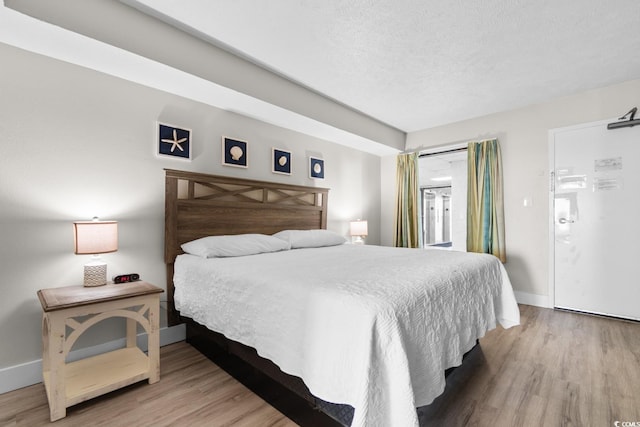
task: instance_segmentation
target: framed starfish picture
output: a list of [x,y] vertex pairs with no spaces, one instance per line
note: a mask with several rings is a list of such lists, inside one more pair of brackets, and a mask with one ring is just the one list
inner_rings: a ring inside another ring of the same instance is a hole
[[189,129],[179,128],[172,125],[160,123],[158,121],[158,130],[157,137],[158,143],[157,154],[160,156],[164,156],[191,161],[191,130]]

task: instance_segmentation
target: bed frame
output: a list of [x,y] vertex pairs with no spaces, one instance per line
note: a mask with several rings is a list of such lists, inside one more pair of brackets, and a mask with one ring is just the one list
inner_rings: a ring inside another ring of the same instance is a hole
[[327,221],[327,203],[329,189],[323,188],[291,185],[165,169],[165,261],[167,268],[167,294],[170,302],[173,302],[174,289],[173,284],[173,269],[176,256],[182,253],[180,245],[191,240],[207,236],[252,233],[271,234],[287,229],[326,229]]
[[187,341],[253,391],[300,425],[327,426],[341,426],[334,418],[346,416],[338,413],[353,411],[351,407],[344,405],[334,405],[315,398],[300,378],[283,373],[274,363],[257,355],[255,349],[227,339],[222,335],[209,330],[190,319],[180,316],[173,305],[174,289],[173,278],[175,257],[182,253],[181,244],[204,236],[252,233],[272,234],[287,229],[326,229],[327,224],[328,188],[291,185],[165,169],[165,249],[164,253],[167,275],[168,316],[170,325],[187,323]]
[[[174,264],[176,256],[182,253],[181,244],[204,236],[252,233],[272,234],[285,229],[327,229],[328,188],[322,188],[282,184],[166,169],[165,214],[165,260],[167,271],[167,293],[169,304],[169,324],[187,323],[187,341],[214,362],[299,425],[319,427],[332,427],[350,425],[353,414],[352,406],[328,403],[313,396],[300,378],[283,373],[274,363],[259,356],[255,349],[231,340],[200,325],[191,319],[180,316],[173,306],[174,286],[173,282]],[[455,368],[445,371],[446,377]]]

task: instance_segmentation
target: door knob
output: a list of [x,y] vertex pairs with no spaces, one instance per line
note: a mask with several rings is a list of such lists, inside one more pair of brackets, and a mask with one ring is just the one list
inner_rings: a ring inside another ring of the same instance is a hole
[[560,224],[573,223],[574,223],[574,220],[563,218],[559,218],[558,221]]

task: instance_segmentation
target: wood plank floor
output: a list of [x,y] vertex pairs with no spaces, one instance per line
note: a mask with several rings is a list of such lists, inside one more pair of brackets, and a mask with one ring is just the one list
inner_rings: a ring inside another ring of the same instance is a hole
[[66,417],[53,423],[49,423],[49,411],[43,384],[38,384],[0,395],[0,426],[31,427],[49,425],[57,427],[76,426],[116,426],[121,427],[154,426],[194,426],[237,426],[244,427],[267,426],[276,427],[297,426],[290,420],[219,368],[187,343],[181,342],[161,348],[161,379],[158,383],[151,385],[144,381],[69,408]]
[[461,367],[448,376],[446,391],[420,413],[421,424],[439,426],[614,426],[615,421],[640,421],[640,324],[637,323],[521,305],[521,326],[507,330],[499,328],[487,334]]
[[[487,334],[461,367],[448,377],[446,390],[433,404],[419,411],[422,426],[613,426],[615,421],[640,422],[640,324],[522,305],[522,326],[506,330],[499,328]],[[143,382],[78,405],[69,409],[67,417],[52,425],[59,426],[295,426],[292,422],[232,378],[186,343],[178,343],[161,348],[161,381],[153,386]],[[48,407],[42,383],[0,395],[0,426],[35,426],[48,425]]]

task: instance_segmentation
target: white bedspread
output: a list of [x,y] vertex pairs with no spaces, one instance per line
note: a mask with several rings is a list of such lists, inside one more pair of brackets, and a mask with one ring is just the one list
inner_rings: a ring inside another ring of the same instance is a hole
[[295,250],[234,258],[205,259],[189,255],[180,255],[175,262],[175,303],[181,313],[231,339],[256,348],[259,354],[275,362],[284,372],[301,377],[314,395],[326,401],[349,404],[355,408],[352,426],[418,426],[416,408],[430,403],[443,392],[445,385],[444,370],[461,363],[463,354],[473,347],[476,340],[495,327],[497,321],[506,328],[519,324],[520,317],[511,286],[502,264],[494,256],[438,250],[405,249],[347,244],[333,247]]

